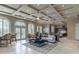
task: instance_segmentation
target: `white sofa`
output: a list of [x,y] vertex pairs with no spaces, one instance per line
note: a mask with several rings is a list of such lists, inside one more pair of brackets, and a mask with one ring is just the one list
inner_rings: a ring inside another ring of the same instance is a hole
[[55,40],[55,36],[53,35],[48,35],[48,37],[42,37],[42,40],[48,40],[48,42],[57,42]]

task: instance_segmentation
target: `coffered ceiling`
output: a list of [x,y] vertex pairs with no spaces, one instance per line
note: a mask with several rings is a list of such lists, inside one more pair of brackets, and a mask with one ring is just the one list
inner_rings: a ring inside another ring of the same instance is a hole
[[79,5],[78,4],[74,5],[76,4],[0,4],[0,13],[3,14],[8,15],[19,18],[27,20],[29,19],[31,21],[41,20],[42,21],[49,21],[49,19],[52,23],[52,21],[56,21],[59,20],[57,21],[62,20],[64,21],[66,19],[73,17],[77,17],[79,14]]

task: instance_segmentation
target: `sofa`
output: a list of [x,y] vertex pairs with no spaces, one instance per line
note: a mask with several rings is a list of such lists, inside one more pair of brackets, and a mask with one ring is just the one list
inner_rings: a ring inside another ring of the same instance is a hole
[[47,41],[51,43],[56,42],[55,40],[55,36],[53,35],[49,35],[46,37],[42,37],[42,40],[49,40]]

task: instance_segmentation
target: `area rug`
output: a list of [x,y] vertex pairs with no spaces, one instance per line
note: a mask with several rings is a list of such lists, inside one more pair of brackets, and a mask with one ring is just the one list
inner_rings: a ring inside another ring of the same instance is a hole
[[41,47],[38,47],[34,45],[32,45],[28,42],[26,43],[23,44],[23,45],[32,49],[43,54],[45,54],[52,50],[53,49],[57,46],[57,43],[48,43],[48,44]]

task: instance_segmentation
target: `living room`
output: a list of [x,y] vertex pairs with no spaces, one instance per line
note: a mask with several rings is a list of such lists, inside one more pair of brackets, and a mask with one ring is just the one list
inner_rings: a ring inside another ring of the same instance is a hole
[[[51,54],[56,53],[79,53],[79,51],[76,50],[77,45],[76,45],[78,41],[78,33],[79,35],[78,28],[79,28],[78,25],[78,15],[79,17],[78,12],[79,8],[78,10],[79,5],[59,4],[60,5],[56,4],[1,4],[0,7],[0,53],[5,53],[9,54],[7,53],[23,54],[30,54],[28,53],[33,54],[31,53],[36,54],[38,54],[43,53],[41,54],[53,53]],[[76,26],[76,31],[75,29]],[[75,9],[76,7],[76,11]],[[75,37],[76,35],[76,39]],[[77,40],[74,40],[75,39]]]

